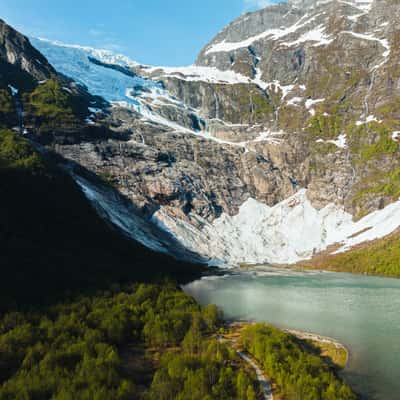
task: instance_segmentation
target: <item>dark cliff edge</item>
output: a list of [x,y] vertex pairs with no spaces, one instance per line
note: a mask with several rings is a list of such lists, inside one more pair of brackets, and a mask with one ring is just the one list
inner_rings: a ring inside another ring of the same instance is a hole
[[[96,289],[115,283],[125,283],[131,281],[148,281],[162,279],[168,277],[182,282],[198,277],[202,271],[202,266],[185,262],[180,262],[170,256],[153,251],[134,241],[123,236],[113,227],[101,219],[72,178],[51,161],[43,159],[26,140],[18,137],[12,132],[2,130],[0,136],[1,151],[0,156],[0,239],[1,246],[0,259],[1,270],[0,291],[0,310],[4,307],[11,308],[16,305],[26,303],[44,302],[74,291]],[[3,150],[6,146],[19,156],[19,160],[10,162],[11,156]]]
[[[202,265],[185,261],[180,261],[164,252],[155,252],[124,234],[114,224],[105,221],[88,200],[81,187],[74,180],[65,168],[66,162],[49,151],[37,152],[43,148],[32,140],[48,143],[61,140],[78,141],[83,137],[92,141],[111,136],[110,129],[88,126],[85,122],[86,112],[82,111],[102,100],[90,95],[84,87],[77,86],[68,78],[58,74],[42,54],[33,47],[27,38],[0,20],[0,250],[0,311],[24,305],[31,305],[53,301],[70,293],[106,288],[112,284],[136,281],[156,281],[167,277],[180,282],[199,277],[203,270]],[[78,171],[105,191],[112,192],[112,188],[91,174],[85,174],[82,167]],[[174,246],[173,238],[168,238],[170,248]],[[177,252],[185,250],[175,243]]]

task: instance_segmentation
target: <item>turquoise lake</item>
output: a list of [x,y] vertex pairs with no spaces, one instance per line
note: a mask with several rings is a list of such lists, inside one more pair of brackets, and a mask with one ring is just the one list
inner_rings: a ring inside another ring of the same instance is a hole
[[384,278],[324,272],[310,273],[291,272],[286,270],[267,269],[262,272],[230,274],[218,277],[207,277],[184,286],[185,291],[195,297],[200,304],[215,303],[222,309],[226,318],[255,320],[268,322],[283,328],[302,330],[335,338],[350,349],[350,357],[348,365],[343,372],[343,377],[363,398],[377,400],[400,400],[400,280]]

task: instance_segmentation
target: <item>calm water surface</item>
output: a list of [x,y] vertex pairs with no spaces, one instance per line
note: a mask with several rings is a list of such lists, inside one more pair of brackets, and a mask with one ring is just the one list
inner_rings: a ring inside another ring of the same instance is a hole
[[368,399],[393,400],[400,400],[400,280],[335,273],[301,273],[271,270],[262,273],[244,273],[219,277],[205,278],[185,286],[185,291],[191,294],[202,304],[215,303],[222,309],[227,318],[249,319],[270,322],[280,327],[307,331],[333,337],[350,348],[350,361],[343,374],[346,381],[357,391]]

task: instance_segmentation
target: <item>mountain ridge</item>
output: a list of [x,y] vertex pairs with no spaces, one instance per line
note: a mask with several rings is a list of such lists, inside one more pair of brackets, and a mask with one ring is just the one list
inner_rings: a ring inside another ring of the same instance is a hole
[[[221,218],[233,218],[250,198],[267,207],[283,205],[301,189],[308,188],[302,207],[309,201],[316,212],[332,206],[359,219],[396,201],[400,195],[397,178],[399,148],[396,133],[400,128],[396,121],[400,111],[396,101],[399,83],[384,80],[394,69],[398,51],[395,20],[400,8],[393,1],[385,0],[387,7],[383,9],[371,4],[332,1],[304,10],[297,4],[280,4],[239,18],[218,35],[200,54],[197,65],[181,68],[148,67],[119,57],[97,55],[99,61],[125,69],[111,71],[114,79],[118,80],[118,91],[102,93],[112,105],[92,112],[88,123],[94,126],[109,126],[113,132],[119,132],[125,139],[85,139],[70,143],[64,140],[57,142],[56,148],[59,153],[98,174],[104,174],[147,218],[167,231],[192,250],[211,258],[211,262],[232,262],[235,247],[242,241],[244,246],[250,245],[249,238],[240,236],[229,245],[217,228]],[[44,52],[57,69],[64,68],[66,56],[70,59],[64,72],[95,94],[100,94],[91,76],[83,74],[72,60],[80,58],[97,79],[103,79],[102,91],[109,85],[111,70],[90,61],[96,50],[35,40],[35,45]],[[223,42],[225,35],[236,35],[241,45],[206,54],[207,50]],[[264,245],[254,251],[251,259],[233,259],[237,262],[277,262],[263,255]],[[323,236],[318,235],[323,247],[296,250],[297,258],[308,257],[330,245]],[[274,251],[291,244],[290,238],[284,236]],[[317,230],[322,227],[315,220]]]

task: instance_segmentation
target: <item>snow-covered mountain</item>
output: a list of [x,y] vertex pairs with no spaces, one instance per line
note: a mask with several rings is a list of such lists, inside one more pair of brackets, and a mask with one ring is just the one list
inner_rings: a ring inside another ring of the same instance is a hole
[[[98,174],[105,175],[131,203],[143,213],[143,217],[175,236],[183,246],[218,263],[290,263],[309,258],[322,250],[345,251],[355,245],[390,234],[399,227],[400,165],[399,135],[400,129],[400,77],[398,73],[400,5],[392,1],[339,1],[293,0],[240,16],[202,49],[195,66],[173,68],[143,66],[123,56],[104,51],[34,39],[33,43],[58,71],[86,87],[91,94],[102,96],[111,106],[101,111],[94,108],[87,124],[108,127],[129,137],[120,140],[113,138],[56,143],[57,151]],[[113,200],[102,196],[99,191],[96,202],[112,207]],[[130,212],[119,206],[120,216]]]

